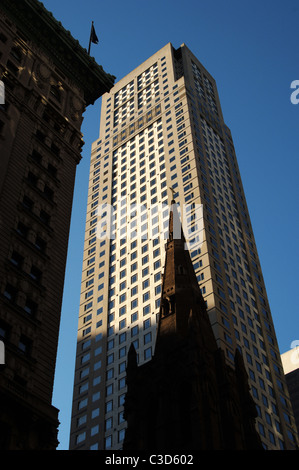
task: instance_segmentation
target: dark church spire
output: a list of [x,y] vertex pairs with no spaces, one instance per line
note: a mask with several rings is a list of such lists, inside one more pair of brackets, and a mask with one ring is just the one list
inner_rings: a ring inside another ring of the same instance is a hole
[[156,352],[158,351],[160,343],[167,337],[184,337],[187,333],[191,323],[197,320],[193,316],[206,316],[205,320],[201,319],[203,329],[202,334],[216,349],[216,343],[206,311],[205,303],[200,290],[197,279],[187,246],[180,218],[178,205],[172,200],[169,222],[169,235],[166,247],[165,262],[163,278],[159,321],[156,345]]
[[255,428],[255,408],[249,390],[246,372],[241,355],[236,354],[236,370],[227,365],[223,351],[217,345],[208,315],[205,303],[200,290],[178,216],[177,206],[173,200],[169,223],[169,237],[167,242],[160,311],[155,352],[152,360],[138,367],[136,351],[133,346],[129,350],[127,372],[127,391],[124,410],[127,427],[123,450],[171,451],[182,452],[198,450],[221,450],[225,449],[240,450],[261,448],[260,440]]

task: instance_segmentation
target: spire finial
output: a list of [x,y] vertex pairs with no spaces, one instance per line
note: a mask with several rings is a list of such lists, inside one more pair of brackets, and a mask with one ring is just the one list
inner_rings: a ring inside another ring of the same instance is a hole
[[175,191],[173,187],[171,187],[169,188],[172,193],[172,203],[175,203],[174,196]]

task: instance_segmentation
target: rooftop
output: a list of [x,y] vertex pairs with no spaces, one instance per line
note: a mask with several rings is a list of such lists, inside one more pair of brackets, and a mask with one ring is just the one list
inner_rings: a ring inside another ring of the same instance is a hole
[[46,9],[42,3],[37,0],[1,0],[0,8],[17,26],[22,33],[30,40],[34,41],[54,62],[59,69],[76,83],[78,87],[84,91],[86,105],[92,104],[103,94],[109,91],[114,84],[115,77],[105,72],[102,67],[95,61],[72,35],[62,25],[59,21],[54,18],[53,14]]

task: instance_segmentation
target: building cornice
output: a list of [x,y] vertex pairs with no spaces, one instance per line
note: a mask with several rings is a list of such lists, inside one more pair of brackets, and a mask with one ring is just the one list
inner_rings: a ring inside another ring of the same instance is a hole
[[17,26],[23,34],[38,45],[53,61],[59,70],[71,79],[84,93],[86,105],[92,104],[103,94],[109,91],[114,84],[115,77],[105,72],[101,65],[97,64],[94,58],[90,57],[87,52],[73,36],[63,27],[61,23],[54,18],[53,14],[46,9],[42,3],[37,0],[0,0],[0,8]]

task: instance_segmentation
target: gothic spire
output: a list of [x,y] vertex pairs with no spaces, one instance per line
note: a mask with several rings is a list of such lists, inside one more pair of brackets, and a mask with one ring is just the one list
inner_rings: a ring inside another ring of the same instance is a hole
[[[200,290],[197,279],[187,246],[180,218],[178,205],[172,200],[169,222],[169,236],[167,241],[164,271],[163,278],[159,321],[157,333],[156,352],[158,351],[160,342],[164,343],[165,339],[172,342],[179,338],[185,337],[190,327],[190,316],[193,311],[192,322],[196,321],[196,317],[205,310],[205,303]],[[212,339],[214,345],[214,337]]]

